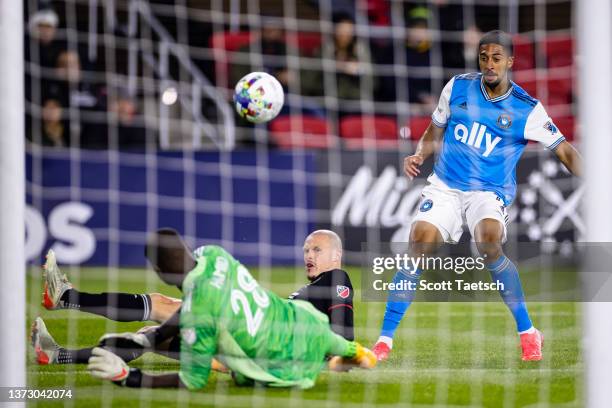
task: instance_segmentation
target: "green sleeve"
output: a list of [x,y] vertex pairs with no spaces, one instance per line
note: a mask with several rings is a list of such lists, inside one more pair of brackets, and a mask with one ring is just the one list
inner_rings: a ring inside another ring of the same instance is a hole
[[211,367],[211,361],[217,350],[217,332],[213,325],[206,327],[187,327],[181,329],[181,337],[180,368],[179,375],[183,383],[191,390],[201,389],[206,386]]
[[[198,268],[188,275],[183,284],[183,302],[181,308],[180,324],[181,332],[180,368],[179,375],[183,383],[191,390],[203,388],[207,383],[213,357],[217,352],[217,343],[218,331],[213,311],[210,306],[210,294],[207,290],[207,285],[202,285],[202,275],[206,262],[198,262]],[[209,305],[203,300],[208,299]]]

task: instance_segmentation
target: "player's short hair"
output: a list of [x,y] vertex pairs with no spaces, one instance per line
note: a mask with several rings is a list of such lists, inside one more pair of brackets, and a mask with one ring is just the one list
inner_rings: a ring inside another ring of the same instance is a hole
[[481,38],[479,42],[478,48],[480,49],[481,46],[487,44],[498,44],[504,47],[507,52],[509,56],[513,56],[513,44],[512,37],[508,34],[503,31],[499,30],[493,30],[484,34]]
[[180,235],[176,230],[169,228],[161,228],[149,236],[145,249],[145,256],[151,263],[162,280],[169,284],[180,285],[184,276],[196,265],[191,252],[182,239]]
[[331,241],[332,245],[336,247],[339,251],[342,251],[342,242],[339,236],[333,231],[325,229],[321,229],[319,230],[314,231],[306,238],[316,235],[324,235],[328,237]]

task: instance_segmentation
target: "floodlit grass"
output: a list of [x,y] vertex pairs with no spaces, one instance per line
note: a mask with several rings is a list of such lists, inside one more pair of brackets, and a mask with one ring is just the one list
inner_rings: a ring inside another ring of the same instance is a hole
[[[228,375],[213,373],[205,390],[194,393],[183,390],[159,389],[155,390],[122,388],[96,380],[89,376],[84,365],[61,365],[41,366],[35,365],[33,350],[28,351],[28,383],[31,388],[70,388],[73,392],[72,400],[38,402],[46,407],[67,405],[88,407],[209,406],[307,407],[396,405],[401,406],[448,406],[523,407],[527,406],[576,407],[583,405],[582,384],[583,367],[580,352],[580,309],[578,303],[528,303],[534,324],[545,334],[544,360],[538,363],[521,362],[519,343],[510,314],[501,301],[485,303],[433,303],[417,302],[411,306],[398,332],[390,359],[372,371],[354,370],[348,373],[322,372],[315,387],[308,390],[236,387]],[[97,316],[75,311],[46,311],[40,307],[41,277],[39,269],[31,269],[28,281],[28,327],[36,316],[42,316],[49,330],[60,344],[69,347],[93,346],[104,333],[136,330],[145,323],[116,323]],[[93,292],[116,291],[139,293],[157,291],[168,295],[181,297],[177,290],[163,285],[151,271],[132,269],[81,268],[66,271],[80,290]],[[355,320],[357,340],[370,347],[377,338],[385,306],[383,302],[361,302],[358,288],[360,284],[359,269],[349,269],[355,288]],[[301,270],[290,268],[275,268],[265,271],[254,271],[261,284],[285,297],[303,283]],[[131,364],[149,372],[178,371],[178,362],[148,353]]]

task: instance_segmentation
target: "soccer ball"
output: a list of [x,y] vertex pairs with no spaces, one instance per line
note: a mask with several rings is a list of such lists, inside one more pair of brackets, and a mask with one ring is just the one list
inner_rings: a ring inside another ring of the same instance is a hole
[[236,85],[233,99],[237,113],[250,122],[255,123],[263,123],[269,121],[278,115],[284,103],[284,93],[281,85],[277,79],[270,75],[264,72],[252,72],[240,79]]

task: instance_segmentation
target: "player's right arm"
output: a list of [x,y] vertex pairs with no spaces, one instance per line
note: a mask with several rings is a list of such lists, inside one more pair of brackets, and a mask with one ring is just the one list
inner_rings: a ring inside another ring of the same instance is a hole
[[444,132],[445,128],[441,128],[431,122],[419,141],[415,152],[412,156],[407,156],[404,160],[404,171],[407,176],[411,178],[417,177],[420,173],[419,167],[423,164],[425,160],[435,152],[437,145],[441,139]]
[[156,351],[160,350],[165,351],[164,343],[179,334],[180,309],[161,325],[146,330],[142,330],[136,333],[105,334],[100,340],[99,347],[103,347],[111,351],[119,356],[126,361],[130,361],[138,357],[146,351]]
[[187,387],[180,378],[178,373],[165,374],[159,375],[150,375],[142,372],[137,368],[131,368],[118,356],[112,352],[103,348],[97,347],[92,350],[92,356],[89,360],[87,368],[93,377],[111,381],[118,385],[134,388],[139,388],[143,387],[152,388],[162,388],[160,387],[172,388]]
[[454,82],[454,77],[445,86],[442,92],[437,106],[432,115],[432,120],[417,144],[416,150],[414,154],[404,159],[404,172],[410,178],[414,178],[420,174],[419,168],[424,162],[428,158],[435,152],[439,143],[442,139],[450,114],[450,99]]

